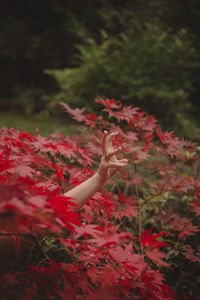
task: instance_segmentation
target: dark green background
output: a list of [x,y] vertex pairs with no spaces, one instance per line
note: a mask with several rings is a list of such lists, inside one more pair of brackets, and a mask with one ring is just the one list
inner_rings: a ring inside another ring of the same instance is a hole
[[[138,106],[158,119],[165,129],[174,130],[180,135],[198,140],[200,123],[199,119],[200,105],[199,97],[200,91],[199,81],[200,69],[199,51],[200,47],[199,33],[200,23],[200,2],[196,0],[186,1],[153,0],[149,1],[139,0],[134,1],[110,0],[105,1],[79,0],[74,1],[70,0],[25,0],[13,1],[1,1],[0,8],[0,108],[2,113],[14,114],[53,116],[59,119],[63,117],[57,103],[61,98],[73,106],[87,106],[89,110],[95,109],[91,99],[98,96],[120,99],[125,104]],[[46,70],[59,70],[56,75]]]

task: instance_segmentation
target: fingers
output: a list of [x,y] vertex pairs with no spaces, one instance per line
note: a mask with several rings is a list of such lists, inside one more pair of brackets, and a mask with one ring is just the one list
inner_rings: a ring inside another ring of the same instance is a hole
[[119,168],[127,166],[127,161],[125,162],[109,162],[108,164],[108,168]]
[[109,148],[112,149],[112,138],[120,133],[116,132],[113,132],[109,134],[107,130],[105,130],[103,134],[102,141],[102,149],[103,155],[106,154],[106,153]]
[[102,152],[104,156],[106,153],[106,142],[108,134],[109,133],[105,130],[103,135],[102,142]]
[[[113,150],[112,142],[112,138],[120,133],[116,132],[113,132],[109,134],[107,130],[105,130],[103,134],[102,143],[102,150],[104,157],[105,160],[108,161],[116,155],[121,149],[121,147],[119,147]],[[111,160],[116,160],[117,162],[117,159],[113,159]],[[124,163],[124,161],[120,161],[123,163]],[[111,150],[110,152],[108,151]],[[119,160],[118,162],[120,162]]]
[[117,159],[116,154],[123,148],[119,147],[115,148],[117,149],[113,149],[112,141],[113,137],[117,136],[120,133],[116,132],[113,132],[109,134],[107,130],[106,129],[103,133],[102,142],[102,148],[103,156],[102,156],[100,165],[99,170],[98,172],[104,174],[106,178],[109,178],[114,175],[117,171],[119,169],[123,167],[127,166],[128,160],[126,159]]
[[117,161],[120,163],[128,163],[128,159],[122,159]]
[[107,142],[108,141],[112,140],[113,137],[119,134],[118,132],[112,132],[112,134],[111,132],[107,138]]
[[121,149],[121,147],[119,147],[109,153],[107,153],[105,154],[105,158],[108,162],[110,158],[111,158],[118,153]]
[[112,138],[120,133],[116,132],[112,132],[114,133],[111,133],[107,136],[106,141],[106,147],[111,148],[112,148]]
[[103,134],[102,143],[102,150],[103,154],[106,154],[107,150],[107,148],[112,148],[112,138],[117,135],[118,135],[118,132],[114,132],[109,134],[107,130],[105,130]]

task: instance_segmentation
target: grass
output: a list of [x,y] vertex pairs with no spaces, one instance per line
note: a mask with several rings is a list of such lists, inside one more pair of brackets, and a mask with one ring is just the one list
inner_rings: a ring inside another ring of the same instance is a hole
[[16,129],[21,129],[28,132],[35,133],[36,128],[38,128],[41,135],[46,136],[54,132],[60,132],[65,135],[69,135],[74,133],[77,129],[77,125],[74,124],[73,121],[67,120],[62,120],[50,117],[34,116],[21,115],[17,114],[12,114],[4,112],[0,112],[0,128],[4,127],[8,127],[8,128],[12,127]]

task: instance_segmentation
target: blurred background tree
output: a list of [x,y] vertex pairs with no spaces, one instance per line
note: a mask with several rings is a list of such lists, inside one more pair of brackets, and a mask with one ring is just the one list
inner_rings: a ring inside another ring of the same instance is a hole
[[92,112],[93,108],[93,97],[114,98],[128,104],[137,106],[156,117],[166,129],[173,130],[177,133],[198,140],[200,123],[199,118],[200,104],[198,99],[200,91],[198,80],[200,73],[200,42],[198,36],[198,31],[200,20],[200,4],[198,0],[187,1],[152,0],[147,2],[143,0],[130,1],[114,0],[81,1],[43,0],[21,0],[17,2],[11,0],[1,4],[0,28],[2,32],[0,38],[1,86],[0,90],[1,110],[21,112],[28,114],[37,114],[56,115],[60,111],[57,104],[61,99],[75,106],[87,106]]

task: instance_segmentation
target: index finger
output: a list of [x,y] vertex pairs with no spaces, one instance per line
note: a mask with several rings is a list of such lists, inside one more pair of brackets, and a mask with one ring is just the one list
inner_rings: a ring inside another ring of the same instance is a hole
[[110,133],[107,138],[106,141],[106,146],[112,148],[112,138],[120,133],[118,132],[112,132],[114,133]]
[[106,151],[106,141],[108,134],[109,133],[105,130],[103,134],[102,143],[102,150],[104,156],[107,152]]

